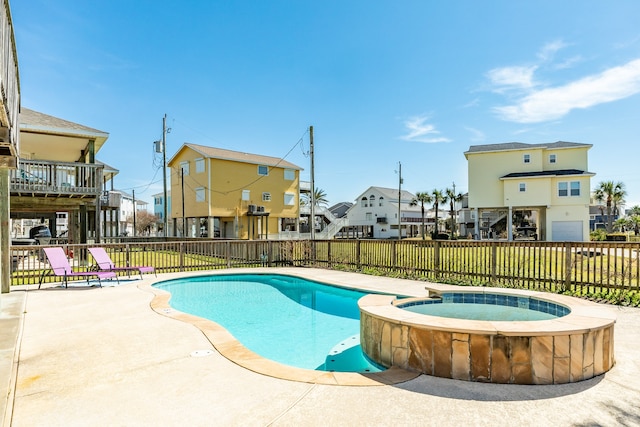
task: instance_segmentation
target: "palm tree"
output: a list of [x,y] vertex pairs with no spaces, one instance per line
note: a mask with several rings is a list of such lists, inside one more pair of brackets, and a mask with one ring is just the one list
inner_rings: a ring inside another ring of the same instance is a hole
[[[314,197],[314,206],[317,207],[324,206],[325,208],[328,204],[328,200],[325,191],[321,189],[316,187],[314,190],[313,199]],[[305,196],[306,199],[304,205],[311,205],[311,195],[309,194]]]
[[419,204],[421,205],[421,224],[422,228],[421,232],[422,240],[425,240],[425,203],[432,203],[432,197],[430,193],[426,192],[418,192],[415,197],[410,203],[411,206],[415,206]]
[[451,241],[454,237],[455,223],[455,211],[454,206],[456,202],[460,202],[464,196],[460,193],[456,194],[454,189],[446,188],[444,197],[445,197],[444,202],[448,201],[450,205],[451,231],[450,229],[451,235]]
[[629,231],[635,226],[631,217],[626,217],[624,218],[618,218],[618,219],[614,221],[614,229],[619,232],[624,232]]
[[598,184],[598,186],[594,192],[594,199],[601,203],[606,201],[607,217],[606,229],[608,233],[612,232],[613,227],[612,206],[617,212],[617,206],[623,203],[626,192],[624,188],[624,183],[620,182],[615,183],[612,181],[603,181]]
[[431,193],[431,198],[432,198],[431,202],[435,210],[435,222],[436,226],[433,235],[434,238],[436,238],[438,234],[439,229],[438,224],[438,211],[439,205],[446,202],[445,196],[441,190],[434,189]]

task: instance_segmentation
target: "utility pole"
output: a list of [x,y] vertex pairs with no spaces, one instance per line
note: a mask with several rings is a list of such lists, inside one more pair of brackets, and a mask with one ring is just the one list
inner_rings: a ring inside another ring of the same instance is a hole
[[186,237],[185,234],[186,229],[185,212],[184,190],[184,170],[181,166],[181,180],[182,194],[181,198],[182,202],[182,230],[183,238]]
[[313,126],[309,126],[310,138],[310,178],[311,192],[310,221],[311,232],[310,236],[312,241],[315,240],[315,194],[314,171],[314,149],[313,130]]
[[166,113],[163,118],[162,142],[163,162],[163,185],[164,191],[163,198],[164,196],[163,207],[163,231],[164,237],[168,237],[168,204],[167,181],[166,166],[167,162],[166,157],[166,135],[167,131],[166,124]]
[[398,239],[400,240],[402,239],[401,226],[401,187],[403,182],[402,177],[402,175],[401,162],[398,162],[399,168],[398,173],[399,177],[398,194]]
[[132,192],[133,212],[133,235],[135,238],[136,234],[136,206],[135,189],[133,189]]

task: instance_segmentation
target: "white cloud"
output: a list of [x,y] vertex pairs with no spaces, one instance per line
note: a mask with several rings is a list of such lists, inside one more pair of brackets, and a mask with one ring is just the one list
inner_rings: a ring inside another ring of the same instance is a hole
[[568,45],[561,40],[558,40],[548,43],[539,51],[537,55],[539,59],[545,62],[552,60],[556,52],[567,46]]
[[538,66],[512,66],[492,69],[486,74],[492,84],[496,86],[495,91],[500,93],[507,89],[528,89],[534,87],[533,75]]
[[470,139],[474,142],[479,142],[487,140],[485,134],[481,131],[477,129],[470,127],[463,127],[468,131],[472,134],[472,135]]
[[425,122],[430,118],[424,115],[422,116],[417,116],[410,118],[404,122],[405,126],[409,133],[399,138],[407,141],[429,143],[450,142],[450,139],[437,135],[441,134],[436,129],[434,125]]
[[571,67],[575,64],[579,62],[583,61],[583,57],[579,55],[578,55],[568,58],[561,62],[553,66],[555,67],[552,68],[559,69],[566,69]]
[[597,75],[589,76],[563,86],[535,91],[523,97],[514,105],[499,107],[494,109],[504,120],[522,123],[533,123],[559,119],[573,110],[579,108],[588,108],[596,105],[621,99],[637,94],[640,90],[640,58],[618,67],[611,68]]

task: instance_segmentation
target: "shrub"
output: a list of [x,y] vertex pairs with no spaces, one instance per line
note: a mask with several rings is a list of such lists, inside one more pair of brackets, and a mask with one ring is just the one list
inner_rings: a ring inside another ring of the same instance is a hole
[[590,233],[590,240],[593,241],[605,241],[607,237],[607,234],[605,230],[601,229],[598,229]]

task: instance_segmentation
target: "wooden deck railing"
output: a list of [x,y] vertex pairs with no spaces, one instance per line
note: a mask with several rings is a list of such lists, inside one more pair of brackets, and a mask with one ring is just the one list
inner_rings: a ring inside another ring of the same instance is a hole
[[[434,281],[459,281],[485,285],[492,285],[556,291],[566,290],[595,292],[605,290],[626,289],[640,291],[640,243],[612,242],[548,242],[526,241],[511,242],[493,241],[337,240],[290,240],[234,241],[193,239],[189,241],[137,241],[103,244],[117,265],[152,265],[159,273],[264,266],[311,266],[392,275],[399,275]],[[36,283],[42,271],[48,268],[48,263],[41,256],[40,246],[12,246],[14,269],[12,277],[13,284]],[[63,245],[75,270],[91,269],[93,264],[86,245]],[[56,277],[46,276],[44,281],[58,281]]]
[[103,165],[94,164],[26,160],[20,160],[19,168],[10,171],[10,190],[12,194],[42,194],[92,196],[101,194]]

